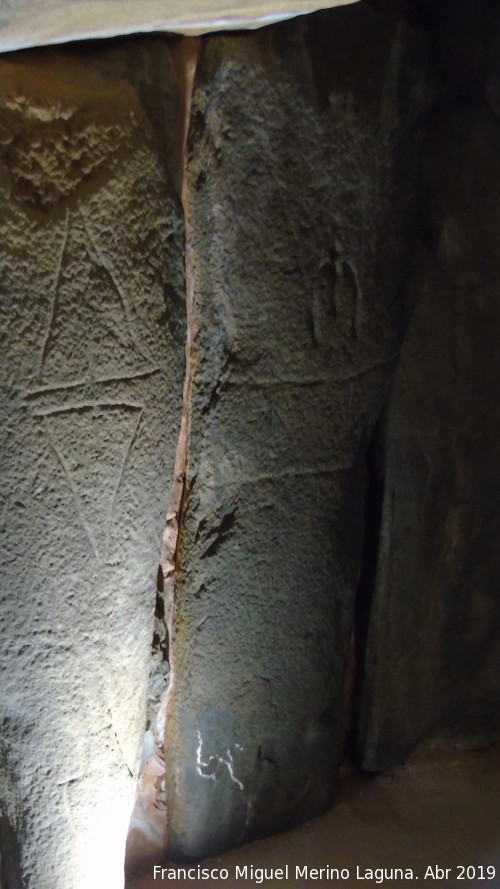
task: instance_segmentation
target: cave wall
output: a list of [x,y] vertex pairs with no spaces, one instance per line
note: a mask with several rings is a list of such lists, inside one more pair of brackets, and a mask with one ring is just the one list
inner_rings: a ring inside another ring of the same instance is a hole
[[[181,211],[182,53],[177,39],[153,38],[16,54],[1,58],[0,136],[2,391],[2,538],[0,799],[1,880],[14,889],[96,886],[95,867],[110,866],[108,886],[121,886],[122,854],[146,714],[156,572],[181,422],[187,290],[189,374],[185,394],[187,449],[176,494],[173,602],[165,601],[172,673],[164,740],[170,855],[196,858],[311,817],[329,806],[354,707],[357,760],[368,770],[399,764],[420,741],[484,744],[498,738],[498,618],[495,489],[498,431],[494,342],[498,328],[497,280],[498,24],[493,3],[434,4],[373,0],[247,34],[203,37],[197,51]],[[353,632],[357,639],[354,705],[349,691]]]
[[162,161],[160,143],[140,95],[147,85],[149,60],[162,56],[163,102],[175,110],[176,91],[166,50],[123,45],[118,49],[33,52],[1,59],[0,113],[1,289],[1,455],[2,557],[0,625],[0,716],[1,882],[7,889],[78,889],[123,884],[123,850],[134,792],[144,727],[157,562],[180,419],[184,368],[185,321],[182,214],[173,174]]
[[375,581],[367,616],[367,647],[359,718],[358,757],[365,768],[379,770],[403,762],[418,743],[449,743],[483,747],[500,737],[500,630],[498,584],[500,409],[496,391],[498,360],[496,344],[500,330],[498,235],[500,231],[499,173],[500,139],[498,88],[500,81],[500,17],[495,3],[422,4],[422,18],[431,35],[430,85],[433,93],[423,159],[420,192],[420,234],[407,286],[413,311],[381,435],[377,472],[383,491]]

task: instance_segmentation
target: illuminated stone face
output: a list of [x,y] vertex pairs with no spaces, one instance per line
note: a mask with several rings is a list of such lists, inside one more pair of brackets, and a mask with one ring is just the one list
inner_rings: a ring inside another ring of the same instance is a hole
[[1,61],[0,119],[2,283],[2,548],[0,663],[2,675],[1,717],[2,725],[0,792],[3,828],[16,832],[19,848],[9,884],[52,889],[93,889],[100,885],[119,887],[123,882],[123,854],[144,727],[157,562],[180,419],[184,370],[183,229],[178,198],[161,162],[154,129],[127,75],[127,51],[99,54],[35,54]]

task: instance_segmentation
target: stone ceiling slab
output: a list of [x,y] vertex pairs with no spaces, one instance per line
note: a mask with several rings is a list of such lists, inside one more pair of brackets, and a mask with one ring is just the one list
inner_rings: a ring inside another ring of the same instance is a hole
[[139,3],[134,0],[68,0],[56,2],[49,0],[0,0],[0,51],[4,52],[32,46],[62,43],[75,40],[111,37],[138,32],[171,32],[193,35],[216,31],[258,27],[318,10],[351,3],[357,0],[253,0],[187,0],[143,0]]

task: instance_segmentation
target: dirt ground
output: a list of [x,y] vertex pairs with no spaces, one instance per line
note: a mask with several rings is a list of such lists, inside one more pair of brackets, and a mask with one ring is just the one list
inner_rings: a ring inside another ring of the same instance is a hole
[[[423,889],[441,887],[459,889],[500,889],[500,745],[479,752],[431,750],[420,752],[405,766],[372,778],[349,774],[341,780],[336,804],[325,816],[287,833],[249,844],[202,865],[211,868],[227,868],[227,879],[172,878],[172,874],[153,870],[154,866],[173,867],[156,859],[144,866],[141,873],[128,877],[125,889],[152,889],[164,886],[170,889],[249,889],[256,886],[295,889],[342,886],[348,889],[401,889],[413,886],[418,878]],[[335,871],[317,876],[314,870],[327,867],[345,869],[338,879]],[[288,877],[278,878],[277,869],[287,866]],[[377,868],[390,869],[384,874],[375,872]],[[403,869],[403,875],[390,872],[397,868]]]

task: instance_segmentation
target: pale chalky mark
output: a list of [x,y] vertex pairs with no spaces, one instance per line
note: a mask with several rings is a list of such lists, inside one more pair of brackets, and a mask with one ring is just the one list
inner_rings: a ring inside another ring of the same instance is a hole
[[[240,790],[244,792],[244,784],[234,775],[234,760],[230,749],[227,749],[226,758],[219,754],[209,754],[207,761],[202,759],[203,740],[200,730],[197,731],[198,743],[196,754],[196,763],[197,772],[201,777],[216,781],[217,777],[216,769],[218,764],[225,766],[232,782],[237,785]],[[205,770],[209,769],[212,771],[202,771]],[[215,770],[211,770],[215,766]]]

